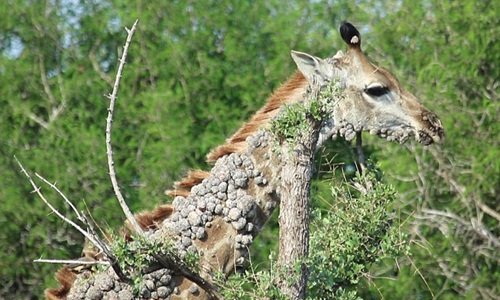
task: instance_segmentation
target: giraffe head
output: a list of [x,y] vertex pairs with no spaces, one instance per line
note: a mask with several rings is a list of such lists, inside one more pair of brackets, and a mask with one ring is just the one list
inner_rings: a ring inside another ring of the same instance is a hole
[[372,64],[361,50],[361,37],[359,32],[351,23],[343,23],[340,28],[341,36],[348,46],[348,50],[345,54],[340,51],[334,56],[323,60],[314,56],[304,53],[292,51],[292,56],[299,69],[311,84],[325,85],[334,80],[340,80],[341,85],[345,88],[343,97],[336,104],[332,113],[332,120],[323,128],[320,143],[332,135],[342,135],[347,139],[352,139],[358,131],[368,131],[392,141],[403,143],[413,135],[417,141],[425,145],[442,142],[444,135],[444,131],[438,116],[422,105],[416,97],[405,89],[390,72],[385,69]]

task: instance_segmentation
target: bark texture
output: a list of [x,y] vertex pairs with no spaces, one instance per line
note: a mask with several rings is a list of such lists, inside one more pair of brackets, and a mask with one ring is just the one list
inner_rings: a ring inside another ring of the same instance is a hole
[[[306,112],[299,134],[295,142],[284,143],[282,147],[283,157],[281,196],[279,220],[280,229],[279,240],[278,268],[285,271],[285,275],[279,282],[281,291],[291,299],[305,299],[307,283],[309,273],[305,260],[308,256],[309,248],[309,211],[310,189],[313,172],[313,160],[321,123],[321,119],[316,119]],[[311,94],[318,96],[319,92]]]

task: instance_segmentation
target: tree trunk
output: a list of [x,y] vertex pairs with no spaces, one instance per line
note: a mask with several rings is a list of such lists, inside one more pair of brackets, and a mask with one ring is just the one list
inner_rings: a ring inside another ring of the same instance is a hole
[[291,299],[305,299],[308,274],[308,269],[305,260],[308,256],[309,244],[309,210],[310,188],[313,171],[313,159],[319,131],[319,122],[306,117],[307,127],[301,134],[300,140],[295,145],[285,144],[282,149],[283,159],[281,195],[279,222],[280,231],[279,238],[279,247],[278,268],[285,271],[285,276],[279,280],[280,290]]

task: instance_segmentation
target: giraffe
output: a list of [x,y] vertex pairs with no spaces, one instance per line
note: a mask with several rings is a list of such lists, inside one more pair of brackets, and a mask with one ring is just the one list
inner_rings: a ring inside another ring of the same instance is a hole
[[[138,221],[151,240],[173,240],[173,246],[182,258],[192,252],[200,254],[199,267],[201,276],[211,282],[215,270],[228,275],[243,267],[248,254],[248,248],[280,202],[281,176],[281,154],[276,150],[276,142],[269,130],[269,124],[280,112],[282,106],[302,102],[310,96],[311,90],[326,87],[333,82],[338,82],[343,90],[340,102],[336,101],[323,124],[318,141],[318,147],[327,139],[342,136],[348,140],[353,139],[356,133],[366,131],[391,141],[405,143],[411,136],[424,145],[441,142],[444,137],[444,130],[438,117],[420,103],[417,98],[401,86],[393,75],[383,68],[372,64],[361,50],[361,34],[351,23],[343,22],[339,31],[348,48],[346,53],[339,51],[333,57],[322,59],[303,52],[292,51],[291,56],[299,69],[270,96],[266,104],[221,145],[212,150],[207,156],[207,161],[215,163],[211,171],[194,170],[175,185],[175,189],[166,193],[174,197],[172,204],[160,205],[156,210],[135,215]],[[64,266],[55,276],[62,285],[59,289],[47,289],[46,294],[47,299],[133,299],[129,284],[118,281],[111,268],[90,275],[88,270],[77,272]],[[143,276],[145,284],[139,289],[139,299],[210,299],[210,294],[186,277],[164,268],[155,268]],[[96,254],[92,254],[94,259],[100,259]]]

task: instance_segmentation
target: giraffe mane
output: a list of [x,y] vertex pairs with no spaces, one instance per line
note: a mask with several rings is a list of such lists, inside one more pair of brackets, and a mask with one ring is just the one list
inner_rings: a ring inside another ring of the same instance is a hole
[[[173,207],[168,204],[163,205],[158,205],[154,211],[148,211],[135,214],[135,217],[139,225],[142,229],[146,231],[151,229],[155,229],[159,228],[162,221],[170,216],[173,212]],[[134,230],[130,224],[127,219],[126,224],[127,229],[134,233]]]
[[[276,116],[281,106],[291,102],[294,96],[297,91],[305,88],[308,84],[306,79],[302,73],[298,71],[288,79],[288,80],[275,90],[273,94],[268,99],[267,103],[251,117],[249,121],[245,123],[229,138],[221,145],[212,150],[207,156],[207,162],[213,163],[223,156],[233,153],[241,153],[247,148],[246,139],[251,135],[270,122],[270,120]],[[179,181],[174,183],[175,189],[166,191],[166,194],[172,196],[182,196],[186,197],[189,195],[191,188],[201,183],[204,179],[208,177],[210,173],[205,171],[197,170],[191,170],[188,175]]]
[[46,299],[51,300],[58,300],[65,299],[77,277],[77,275],[71,271],[70,271],[68,267],[64,266],[56,273],[55,278],[62,285],[56,289],[47,289],[45,292]]

